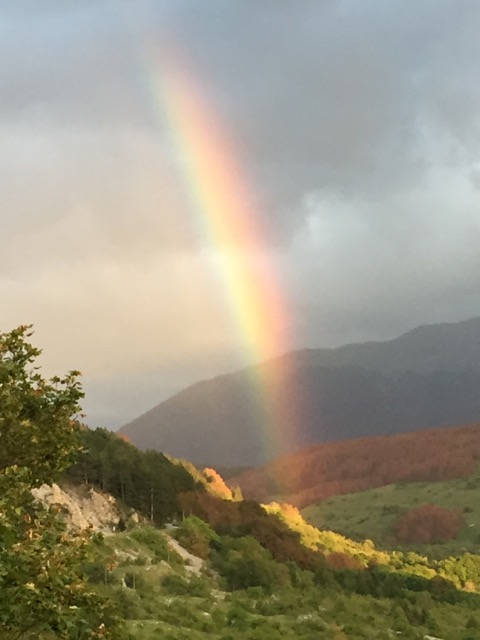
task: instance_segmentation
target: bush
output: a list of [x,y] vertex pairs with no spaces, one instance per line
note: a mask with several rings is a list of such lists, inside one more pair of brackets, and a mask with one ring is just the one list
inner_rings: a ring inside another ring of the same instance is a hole
[[408,511],[399,516],[395,521],[393,527],[393,532],[398,542],[413,544],[419,543],[424,544],[438,543],[448,541],[456,538],[463,523],[463,514],[458,510],[448,510],[432,504],[426,504]]
[[286,566],[275,561],[269,551],[263,548],[256,539],[251,536],[247,536],[240,538],[232,538],[224,535],[215,545],[216,550],[212,559],[214,565],[226,582],[228,589],[233,590],[246,589],[250,587],[260,587],[269,593],[272,589],[290,585],[290,572]]
[[167,560],[169,556],[168,543],[164,535],[159,531],[151,527],[142,527],[136,529],[130,533],[130,537],[134,540],[146,546],[153,554],[155,560]]
[[210,541],[218,540],[218,536],[210,526],[199,518],[195,516],[188,516],[182,523],[175,532],[175,537],[179,543],[191,553],[199,557],[204,559],[208,558],[210,550]]

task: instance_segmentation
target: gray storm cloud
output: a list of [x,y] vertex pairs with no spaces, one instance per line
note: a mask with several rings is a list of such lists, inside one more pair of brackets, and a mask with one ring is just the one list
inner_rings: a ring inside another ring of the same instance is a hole
[[203,237],[166,119],[150,90],[155,68],[149,59],[147,43],[154,43],[165,57],[173,44],[229,136],[235,139],[242,165],[258,201],[265,231],[265,253],[273,262],[293,320],[291,347],[327,346],[355,340],[389,338],[420,323],[459,319],[480,314],[480,261],[477,250],[480,228],[480,125],[479,42],[480,6],[477,1],[425,0],[416,3],[373,1],[227,2],[105,0],[100,2],[0,2],[0,54],[7,63],[0,67],[0,203],[2,230],[0,260],[1,327],[5,331],[19,323],[34,322],[47,370],[82,368],[87,392],[86,408],[92,424],[119,425],[189,383],[248,362],[227,292],[207,255],[220,250]]

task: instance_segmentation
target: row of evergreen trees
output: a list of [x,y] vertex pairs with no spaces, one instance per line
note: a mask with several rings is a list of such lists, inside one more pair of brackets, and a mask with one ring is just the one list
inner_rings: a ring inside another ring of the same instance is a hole
[[188,470],[179,462],[167,458],[163,453],[152,451],[143,452],[106,429],[91,430],[85,429],[80,434],[82,450],[75,463],[67,472],[65,477],[73,482],[86,483],[95,486],[121,500],[128,506],[142,514],[154,524],[161,525],[179,515],[178,494],[196,489],[199,483],[192,470]]

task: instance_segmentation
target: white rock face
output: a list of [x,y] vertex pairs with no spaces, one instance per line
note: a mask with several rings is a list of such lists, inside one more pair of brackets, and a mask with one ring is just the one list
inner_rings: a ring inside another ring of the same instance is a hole
[[118,522],[120,515],[115,499],[111,496],[99,492],[90,487],[66,487],[62,488],[56,484],[51,485],[44,485],[31,491],[36,499],[48,506],[59,505],[65,510],[67,523],[72,529],[81,530],[90,528],[98,532],[110,532]]

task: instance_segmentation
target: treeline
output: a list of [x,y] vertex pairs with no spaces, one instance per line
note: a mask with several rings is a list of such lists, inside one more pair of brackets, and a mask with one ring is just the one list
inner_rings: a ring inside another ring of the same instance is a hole
[[430,430],[389,436],[373,437],[315,445],[291,455],[280,458],[260,468],[250,470],[231,480],[241,487],[244,496],[264,502],[281,497],[286,501],[302,508],[331,496],[361,491],[401,481],[437,481],[470,476],[474,472],[480,462],[480,424],[468,427]]
[[183,492],[191,491],[200,484],[200,475],[192,465],[190,470],[184,465],[167,457],[162,453],[154,451],[143,452],[113,433],[105,429],[90,430],[85,428],[80,435],[82,452],[78,455],[76,463],[67,471],[64,478],[73,482],[92,485],[116,497],[154,523],[161,524],[179,515],[178,495]]

